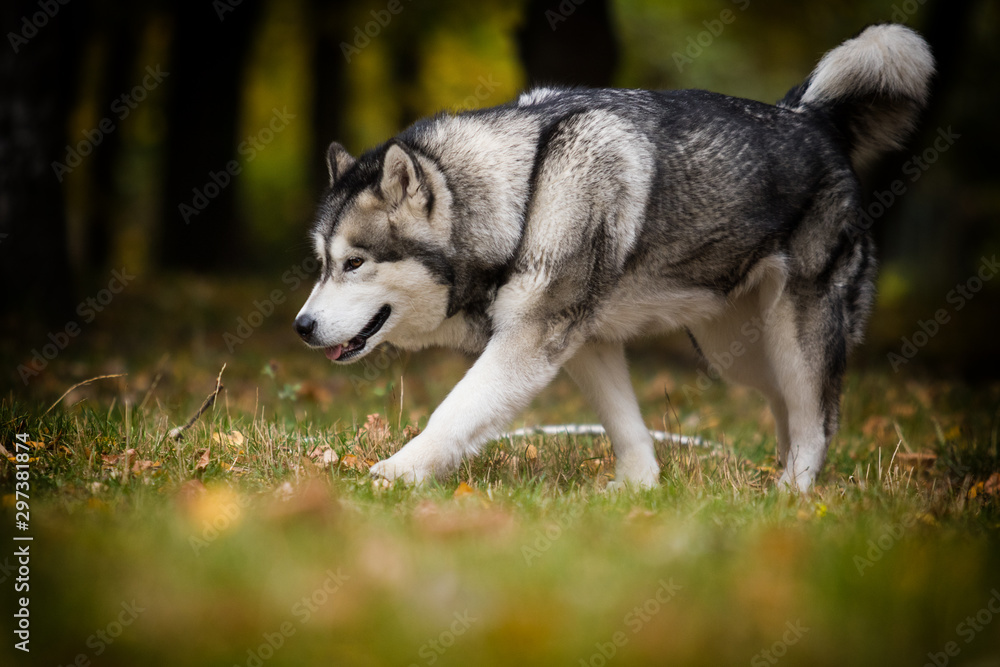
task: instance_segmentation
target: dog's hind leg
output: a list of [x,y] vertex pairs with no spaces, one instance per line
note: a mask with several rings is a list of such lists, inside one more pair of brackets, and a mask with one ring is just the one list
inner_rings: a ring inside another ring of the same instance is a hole
[[620,343],[608,343],[588,342],[563,366],[597,412],[612,443],[616,459],[614,486],[629,485],[642,488],[656,486],[659,480],[659,469],[651,436],[643,421],[631,382],[623,348]]
[[805,491],[812,486],[825,460],[828,447],[837,426],[839,407],[840,380],[843,372],[843,340],[841,332],[827,331],[826,320],[821,314],[823,305],[817,304],[805,310],[795,307],[793,295],[785,294],[778,300],[767,322],[765,337],[770,364],[780,393],[787,408],[789,443],[786,451],[778,450],[784,469],[778,486],[787,485]]
[[823,316],[830,311],[830,294],[817,300],[815,295],[800,298],[798,303],[787,288],[781,272],[771,272],[758,286],[734,298],[722,316],[692,326],[691,331],[706,358],[721,375],[732,381],[756,388],[768,399],[776,424],[778,460],[785,468],[779,483],[805,490],[811,487],[824,461],[829,443],[836,428],[839,399],[839,384],[843,368],[843,332],[836,328],[836,318]]

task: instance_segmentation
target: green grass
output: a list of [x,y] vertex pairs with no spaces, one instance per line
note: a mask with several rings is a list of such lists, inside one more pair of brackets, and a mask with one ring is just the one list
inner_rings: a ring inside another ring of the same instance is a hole
[[[1000,617],[987,606],[1000,584],[1000,498],[988,481],[1000,468],[997,441],[1000,388],[892,374],[876,363],[850,373],[845,385],[842,427],[815,493],[790,495],[775,489],[774,434],[764,403],[750,392],[716,383],[694,394],[697,369],[650,344],[633,351],[636,388],[650,427],[697,434],[722,444],[717,448],[660,447],[661,487],[644,493],[609,494],[602,490],[614,468],[604,438],[539,437],[491,444],[483,455],[436,485],[418,489],[372,485],[363,464],[394,452],[427,417],[469,362],[445,352],[393,357],[366,377],[361,367],[337,372],[290,340],[284,310],[231,355],[218,342],[243,301],[230,298],[227,306],[207,298],[199,338],[174,337],[185,321],[162,313],[163,331],[117,346],[99,331],[30,386],[0,400],[0,442],[13,454],[16,432],[31,435],[30,544],[31,655],[15,652],[7,632],[0,653],[5,664],[92,665],[581,665],[643,664],[924,665],[933,653],[950,664],[1000,665]],[[568,381],[561,377],[516,425],[594,420]],[[3,460],[2,565],[13,562],[15,464]],[[166,434],[193,415],[226,362],[220,399],[177,442]],[[129,375],[80,387],[43,415],[64,390],[82,379],[110,371]],[[335,450],[341,463],[325,468],[308,456],[322,444]],[[112,331],[149,327],[148,311],[133,326],[125,315],[104,323]],[[10,600],[16,573],[3,569],[0,588]],[[934,461],[915,462],[918,452],[936,454]],[[364,427],[373,412],[385,419]]]

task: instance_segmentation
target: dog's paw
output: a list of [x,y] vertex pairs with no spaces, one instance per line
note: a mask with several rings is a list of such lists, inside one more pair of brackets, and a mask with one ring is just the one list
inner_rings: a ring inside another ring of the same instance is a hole
[[401,480],[409,484],[419,485],[432,480],[451,471],[451,468],[441,456],[436,456],[433,448],[418,440],[419,436],[394,455],[373,465],[369,470],[372,476],[393,482]]
[[433,477],[429,472],[418,467],[396,460],[396,455],[372,465],[369,472],[374,477],[391,483],[400,480],[408,484],[420,485]]
[[810,470],[803,471],[794,476],[790,468],[786,468],[780,477],[777,484],[779,490],[794,492],[795,491],[806,493],[812,489],[814,481],[814,476]]
[[654,488],[659,485],[659,465],[646,463],[631,466],[622,464],[616,465],[615,479],[611,480],[605,488],[606,491],[612,492],[630,490],[644,490]]

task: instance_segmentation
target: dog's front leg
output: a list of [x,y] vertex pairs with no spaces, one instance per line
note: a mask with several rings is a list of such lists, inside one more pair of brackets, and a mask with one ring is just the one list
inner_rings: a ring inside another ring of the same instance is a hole
[[456,469],[463,457],[476,454],[485,443],[499,435],[510,423],[556,375],[562,362],[575,351],[575,347],[561,341],[555,348],[543,336],[531,334],[532,327],[508,326],[497,332],[477,361],[431,416],[426,428],[393,456],[372,466],[371,474],[390,480],[401,479],[416,483],[448,474]]

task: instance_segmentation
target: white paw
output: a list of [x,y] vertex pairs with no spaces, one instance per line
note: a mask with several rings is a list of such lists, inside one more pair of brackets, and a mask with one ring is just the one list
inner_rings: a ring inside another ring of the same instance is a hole
[[790,467],[785,469],[778,481],[778,488],[785,491],[796,490],[804,493],[809,491],[812,488],[815,476],[809,469],[802,471],[794,476]]
[[418,436],[394,455],[373,465],[369,470],[372,476],[393,482],[399,479],[411,484],[421,484],[452,472],[453,466],[449,464],[446,457],[439,456],[430,442]]
[[647,465],[637,466],[616,466],[616,477],[608,483],[605,490],[611,492],[630,490],[643,490],[657,487],[659,483],[659,468],[657,464]]

